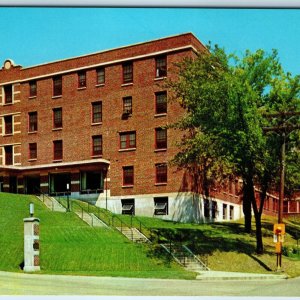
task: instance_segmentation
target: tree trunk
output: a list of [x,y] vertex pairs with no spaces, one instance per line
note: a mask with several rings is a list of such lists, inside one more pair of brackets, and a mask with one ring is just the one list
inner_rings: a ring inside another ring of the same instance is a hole
[[244,218],[245,232],[247,233],[251,233],[251,228],[252,230],[251,223],[252,219],[251,202],[251,188],[248,183],[244,181],[243,186],[243,208]]
[[256,253],[259,254],[263,254],[264,250],[263,246],[262,233],[261,218],[261,214],[257,212],[255,213],[256,229]]

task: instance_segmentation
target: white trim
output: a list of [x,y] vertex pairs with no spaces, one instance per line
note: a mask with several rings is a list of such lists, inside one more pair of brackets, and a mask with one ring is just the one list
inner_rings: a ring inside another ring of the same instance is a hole
[[[135,56],[127,58],[115,60],[107,62],[89,65],[83,67],[70,69],[58,72],[51,73],[19,80],[8,82],[1,83],[0,87],[9,84],[21,83],[44,78],[49,77],[51,77],[64,74],[76,72],[89,69],[96,68],[101,66],[105,66],[133,60],[137,60],[153,56],[156,56],[167,53],[172,52],[189,49],[191,48],[193,50],[197,53],[198,52],[196,48],[192,45],[186,45],[188,46],[184,46],[150,53],[142,55]],[[47,63],[43,64],[21,69],[23,70],[32,68],[49,64],[52,64],[50,63]],[[94,54],[90,54],[88,55],[80,56],[83,57],[92,55]],[[61,62],[65,60],[62,60],[58,61],[52,63]],[[65,59],[67,60],[74,59],[72,58],[68,58],[70,59]],[[122,47],[120,48],[116,48],[116,50],[118,49],[122,49]],[[109,50],[105,51],[103,52],[108,52]],[[78,58],[80,57],[75,57]]]
[[38,169],[46,168],[59,167],[65,167],[83,164],[87,164],[102,163],[109,164],[111,163],[107,160],[103,159],[95,159],[91,160],[82,161],[68,162],[55,163],[40,165],[30,166],[26,166],[18,168],[14,168],[13,166],[8,166],[4,165],[0,166],[0,167],[4,167],[7,169],[25,170]]
[[48,187],[49,185],[49,183],[40,183],[40,187]]
[[12,112],[14,113],[1,114],[0,117],[3,117],[13,115],[11,116],[17,115],[21,115],[21,112]]
[[11,143],[7,144],[1,144],[0,147],[10,146],[21,145],[21,143]]

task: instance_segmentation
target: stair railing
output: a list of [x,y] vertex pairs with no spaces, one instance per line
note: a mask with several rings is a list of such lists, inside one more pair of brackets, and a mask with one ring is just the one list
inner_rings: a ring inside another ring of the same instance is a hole
[[206,270],[211,270],[206,266],[208,265],[206,265],[192,252],[187,246],[183,245],[183,248],[188,252],[190,256],[194,258],[197,262],[201,264],[202,267]]

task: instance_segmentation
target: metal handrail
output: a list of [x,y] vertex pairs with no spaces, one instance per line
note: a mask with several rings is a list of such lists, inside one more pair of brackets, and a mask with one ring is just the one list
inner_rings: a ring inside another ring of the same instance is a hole
[[182,245],[182,246],[190,255],[191,256],[199,262],[202,266],[203,267],[207,270],[211,270],[195,255],[186,245]]

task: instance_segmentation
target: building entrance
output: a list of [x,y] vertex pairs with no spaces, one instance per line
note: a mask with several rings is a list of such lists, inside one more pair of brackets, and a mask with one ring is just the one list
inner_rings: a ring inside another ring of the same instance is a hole
[[57,174],[49,174],[49,193],[52,195],[61,194],[65,194],[68,192],[67,185],[69,185],[69,190],[71,187],[71,178],[70,173],[59,173]]
[[31,176],[26,176],[25,179],[25,193],[28,194],[34,194],[39,193],[40,187],[40,176],[38,175],[35,175]]

